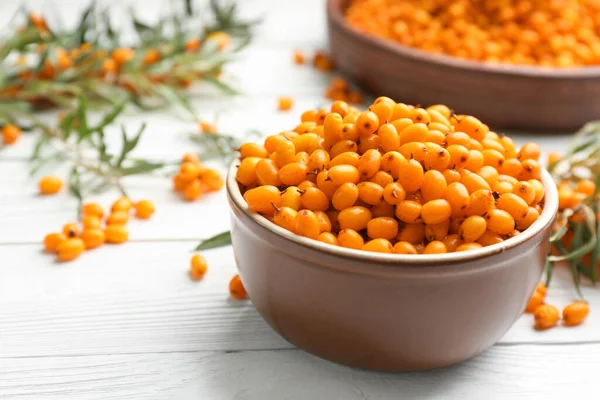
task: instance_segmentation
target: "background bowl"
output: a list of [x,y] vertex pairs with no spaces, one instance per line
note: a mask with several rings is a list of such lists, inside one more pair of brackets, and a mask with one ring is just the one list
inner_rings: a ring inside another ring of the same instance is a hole
[[525,232],[504,242],[472,252],[437,255],[393,255],[372,253],[336,247],[298,236],[249,211],[235,179],[236,162],[230,168],[227,183],[228,198],[232,210],[231,227],[233,246],[242,280],[255,307],[270,326],[284,338],[298,347],[325,359],[350,366],[385,371],[415,371],[450,365],[475,356],[498,341],[521,315],[541,276],[548,251],[548,239],[552,223],[558,207],[556,188],[547,172],[543,172],[543,182],[546,188],[544,209],[539,219]]
[[600,118],[600,67],[588,67],[569,69],[549,69],[521,66],[487,64],[428,53],[393,42],[368,35],[345,23],[343,12],[350,0],[328,0],[327,8],[330,51],[339,69],[378,95],[384,95],[412,104],[430,105],[440,103],[448,105],[459,113],[474,115],[495,129],[518,129],[535,131],[570,132],[577,130],[586,122]]

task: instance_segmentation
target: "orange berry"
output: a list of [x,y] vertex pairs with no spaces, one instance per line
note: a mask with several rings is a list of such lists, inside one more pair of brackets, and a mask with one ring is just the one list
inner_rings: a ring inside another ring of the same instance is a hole
[[295,219],[294,232],[299,235],[307,237],[315,240],[320,233],[320,224],[319,220],[313,211],[304,209],[298,212]]
[[73,238],[79,236],[80,231],[79,226],[75,223],[68,223],[63,226],[62,233],[68,238]]
[[232,297],[237,300],[239,300],[246,299],[248,296],[240,277],[237,273],[231,280],[229,284],[229,292],[231,296]]
[[293,99],[290,97],[280,97],[278,100],[278,109],[281,111],[287,111],[291,109],[293,105]]
[[66,239],[59,244],[56,249],[57,253],[57,259],[62,262],[72,261],[77,258],[84,252],[85,246],[83,240],[79,238],[75,237],[71,237]]
[[3,143],[6,145],[10,145],[15,143],[18,139],[19,138],[21,133],[21,129],[18,127],[14,125],[10,124],[5,124],[2,128]]
[[563,325],[568,326],[574,326],[582,324],[589,314],[589,304],[584,301],[577,301],[570,304],[563,309],[562,314],[563,321]]
[[445,244],[441,241],[432,241],[426,245],[423,251],[423,254],[442,254],[447,252],[447,249]]
[[348,248],[357,249],[362,249],[364,245],[364,241],[361,235],[356,231],[352,229],[342,229],[338,234],[338,242],[339,246]]
[[98,218],[102,218],[104,215],[104,211],[102,207],[98,204],[96,203],[87,203],[82,206],[81,212],[84,217],[88,215],[96,216]]
[[378,217],[370,220],[367,225],[367,235],[372,239],[376,239],[381,238],[389,240],[393,240],[398,234],[398,222],[394,218],[384,217]]
[[357,231],[359,231],[366,228],[368,223],[372,218],[372,214],[370,210],[364,207],[360,206],[353,206],[340,211],[338,215],[338,219],[339,223],[341,229],[351,229]]
[[108,215],[108,216],[106,220],[106,224],[109,225],[126,225],[129,219],[129,214],[125,211],[115,211]]
[[63,183],[61,179],[55,176],[46,176],[39,181],[39,188],[40,194],[45,195],[49,195],[58,193],[62,187]]
[[95,215],[87,214],[82,217],[82,225],[84,230],[89,229],[97,229],[101,227],[101,219]]
[[322,232],[317,236],[316,240],[320,241],[324,243],[336,246],[338,245],[338,240],[335,235],[330,232]]
[[188,201],[192,201],[196,200],[202,196],[204,192],[204,190],[202,185],[199,180],[194,180],[185,187],[183,191],[183,195],[185,200]]
[[443,199],[437,199],[426,202],[422,207],[421,214],[423,221],[427,224],[438,224],[443,222],[449,219],[452,211],[451,205],[447,200]]
[[515,228],[515,222],[513,217],[507,212],[503,210],[496,209],[492,209],[487,212],[484,217],[487,223],[487,228],[492,232],[502,235],[506,235],[511,233]]
[[129,211],[133,206],[133,205],[132,201],[128,198],[124,196],[122,196],[122,197],[118,199],[112,204],[111,209],[112,212],[118,211],[122,211],[129,212]]
[[151,201],[147,200],[141,200],[135,204],[135,214],[137,218],[144,219],[149,219],[153,214],[155,210],[155,206],[154,205]]
[[118,224],[108,224],[105,229],[105,238],[107,243],[118,244],[126,242],[128,239],[129,234],[126,226]]
[[386,253],[390,254],[394,252],[392,244],[386,239],[379,238],[377,239],[373,239],[363,245],[362,250],[366,251],[382,253]]
[[55,253],[58,251],[58,247],[61,243],[67,239],[66,235],[62,233],[49,233],[51,234],[46,235],[44,239],[44,246],[46,251],[51,253]]
[[315,211],[326,211],[329,206],[329,200],[327,196],[323,191],[318,188],[312,187],[304,189],[304,193],[301,194],[301,203],[304,208]]
[[459,232],[459,236],[462,241],[467,242],[475,242],[481,238],[486,231],[487,227],[486,221],[483,217],[479,216],[470,216],[461,224]]
[[130,48],[117,48],[112,51],[111,58],[118,64],[116,65],[121,65],[126,63],[133,59],[134,55],[134,50]]
[[482,248],[482,245],[481,245],[477,243],[462,243],[464,244],[460,244],[455,250],[457,252],[468,251],[472,250],[476,250]]
[[415,201],[405,200],[400,202],[396,205],[396,209],[395,214],[398,219],[403,222],[408,223],[414,223],[420,218],[422,210],[422,205]]
[[555,307],[547,304],[543,304],[535,308],[534,313],[535,329],[540,330],[545,330],[554,327],[558,322],[560,318],[559,310]]
[[105,233],[102,229],[98,228],[88,228],[83,231],[81,235],[81,239],[84,243],[85,249],[88,250],[96,248],[104,244],[105,240]]
[[590,197],[595,193],[596,189],[596,185],[593,181],[585,179],[578,181],[577,185],[574,190],[578,193],[581,193],[589,197]]
[[366,137],[371,135],[376,132],[379,126],[380,122],[378,118],[377,114],[371,111],[365,111],[358,116],[356,123],[356,128],[359,133],[360,137]]
[[417,254],[417,250],[415,248],[411,243],[403,241],[400,241],[396,243],[393,247],[396,254]]
[[275,207],[280,207],[282,200],[281,193],[277,187],[269,185],[265,185],[246,191],[243,196],[247,203],[250,210],[256,212],[266,215],[273,215],[275,211]]
[[194,254],[191,258],[190,262],[190,266],[189,275],[192,280],[201,280],[204,276],[207,270],[208,265],[205,259],[202,255],[198,254]]

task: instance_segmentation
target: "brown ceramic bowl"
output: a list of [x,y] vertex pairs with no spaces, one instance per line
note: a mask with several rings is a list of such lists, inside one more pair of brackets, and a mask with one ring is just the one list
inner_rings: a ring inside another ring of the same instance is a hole
[[415,371],[451,365],[475,356],[496,343],[521,315],[542,273],[548,249],[548,240],[552,223],[558,207],[556,188],[547,172],[543,172],[543,183],[546,189],[544,209],[539,219],[528,229],[519,235],[501,243],[473,251],[438,255],[400,255],[372,253],[333,246],[293,234],[249,210],[235,179],[236,163],[232,163],[227,180],[227,194],[232,211],[231,228],[233,245],[241,278],[257,310],[272,328],[284,338],[298,347],[325,359],[350,366],[383,371]]
[[461,113],[474,115],[496,129],[515,129],[557,132],[571,132],[577,130],[586,122],[600,118],[600,67],[588,67],[569,69],[549,69],[523,66],[495,65],[459,59],[449,56],[432,54],[366,34],[345,23],[343,12],[350,0],[328,0],[327,8],[330,51],[340,70],[361,83],[372,92],[413,104],[429,105],[439,103],[446,104]]

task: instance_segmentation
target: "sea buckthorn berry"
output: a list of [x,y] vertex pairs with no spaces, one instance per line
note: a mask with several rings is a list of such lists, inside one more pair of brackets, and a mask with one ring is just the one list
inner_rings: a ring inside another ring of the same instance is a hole
[[402,241],[395,243],[393,247],[395,253],[398,254],[418,254],[416,249],[415,248],[411,243],[403,241]]
[[375,134],[371,134],[373,135],[366,136],[359,139],[358,150],[359,153],[362,154],[371,149],[379,149],[380,147],[380,140],[379,135]]
[[[285,185],[290,185],[295,186],[306,180],[308,171],[308,167],[304,164],[296,162],[292,162],[285,165],[279,170],[278,175],[279,180]],[[259,173],[259,167],[257,164],[257,176]]]
[[[392,120],[391,122],[392,124],[396,129],[399,134],[405,129],[409,126],[414,124],[414,122],[409,118],[399,118],[401,119]],[[401,140],[401,144],[403,144],[402,139]]]
[[426,245],[423,251],[423,254],[440,254],[447,253],[447,249],[445,244],[441,241],[432,241]]
[[431,200],[444,198],[445,193],[447,189],[447,184],[445,179],[442,173],[436,170],[428,170],[424,175],[424,180],[421,189],[421,193],[425,202]]
[[[429,130],[425,123],[414,123],[407,126],[402,130],[398,130],[400,143],[402,145],[407,144],[413,142],[423,142]],[[399,124],[394,125],[398,128]]]
[[469,150],[465,147],[461,145],[455,144],[447,147],[447,151],[448,151],[450,155],[450,159],[449,166],[453,168],[462,168],[466,165],[469,158]]
[[398,149],[400,145],[400,140],[399,135],[396,129],[393,124],[387,123],[380,126],[378,130],[378,134],[380,138],[380,144],[382,149],[386,152],[394,151]]
[[536,179],[532,179],[527,181],[533,188],[535,192],[535,195],[534,204],[539,204],[543,199],[545,195],[545,189],[542,183]]
[[244,198],[246,201],[250,210],[259,213],[266,215],[273,215],[276,207],[281,207],[282,199],[279,189],[277,187],[269,185],[263,185],[249,190],[244,193]]
[[316,120],[316,118],[317,110],[307,110],[301,114],[301,122],[315,122]]
[[438,224],[443,222],[449,219],[452,211],[450,204],[447,200],[443,199],[437,199],[426,202],[422,207],[421,214],[423,221],[427,224]]
[[398,241],[403,241],[408,242],[414,245],[422,244],[424,240],[425,236],[425,225],[422,223],[409,223],[400,229],[399,234],[397,238]]
[[94,249],[101,246],[105,241],[105,233],[102,229],[98,228],[90,228],[84,230],[81,235],[81,238],[84,244],[86,250]]
[[522,218],[518,219],[516,219],[516,228],[521,231],[522,231],[528,228],[538,219],[540,215],[539,211],[535,208],[533,207],[529,207],[528,210],[527,214]]
[[359,195],[359,191],[357,186],[352,183],[348,182],[341,185],[336,189],[334,193],[331,201],[334,208],[338,210],[342,210],[350,207],[354,205],[357,200]]
[[329,206],[329,199],[323,191],[318,188],[311,187],[305,189],[301,196],[301,202],[303,207],[313,211],[326,211]]
[[445,142],[446,134],[439,130],[432,130],[431,127],[430,128],[426,135],[424,139],[425,142],[431,142],[435,143],[439,145],[445,144]]
[[254,143],[246,143],[241,145],[239,150],[241,159],[244,159],[248,157],[253,157],[266,158],[268,157],[268,153],[264,146]]
[[459,235],[460,239],[465,242],[475,242],[479,240],[483,235],[486,232],[487,226],[486,220],[482,217],[477,215],[468,217],[460,226]]
[[328,170],[328,177],[336,187],[344,183],[349,182],[356,184],[360,181],[360,174],[359,169],[355,167],[350,165],[336,165]]
[[463,244],[462,239],[461,241],[458,234],[449,234],[442,240],[446,247],[448,252],[455,252],[458,247]]
[[350,111],[350,107],[346,102],[337,100],[339,101],[333,101],[331,108],[331,113],[335,113],[339,114],[342,118],[346,116],[349,112]]
[[109,225],[126,225],[129,219],[129,215],[127,212],[123,211],[115,211],[108,215],[106,219],[106,224]]
[[541,150],[539,145],[535,143],[531,142],[523,145],[516,156],[520,160],[524,160],[529,159],[538,160],[540,156]]
[[187,201],[193,201],[199,199],[204,193],[204,189],[202,184],[198,180],[194,180],[194,181],[187,185],[183,192],[184,199]]
[[375,102],[373,106],[372,105],[369,110],[376,114],[380,126],[389,121],[392,115],[394,103],[389,102],[385,101]]
[[497,170],[493,167],[489,166],[484,166],[476,173],[479,175],[492,187],[497,182],[499,174]]
[[547,155],[547,162],[548,166],[552,166],[554,164],[558,163],[562,158],[562,156],[560,152],[549,152]]
[[371,207],[371,209],[373,217],[394,217],[395,215],[395,206],[384,201],[383,201],[378,204]]
[[415,192],[421,188],[424,180],[424,172],[422,167],[420,163],[414,159],[409,159],[406,164],[401,164],[399,170],[399,174],[398,181],[407,192],[411,193]]
[[457,252],[461,252],[465,251],[476,250],[482,248],[482,247],[480,244],[476,243],[462,243],[464,244],[460,244],[455,250]]
[[67,237],[66,235],[62,233],[51,233],[47,235],[46,235],[44,239],[44,246],[46,251],[52,253],[56,253],[59,245],[68,238]]
[[96,203],[87,203],[82,206],[81,212],[82,216],[92,215],[101,218],[104,216],[104,212],[103,208],[98,204]]
[[149,219],[153,214],[155,210],[155,206],[154,205],[151,201],[147,200],[140,200],[142,201],[138,201],[135,205],[135,214],[137,218],[144,219]]
[[[199,163],[200,161],[199,157],[197,154],[193,153],[187,153],[183,155],[181,161],[183,163],[188,163],[186,162],[193,163]],[[242,148],[244,146],[243,144]],[[244,158],[243,155],[242,158]]]
[[514,177],[507,175],[501,174],[499,175],[498,176],[498,181],[501,182],[507,182],[513,185],[514,186],[520,181]]
[[545,330],[556,326],[560,318],[559,310],[555,307],[547,304],[543,304],[535,309],[534,314],[534,325],[535,329],[540,330]]
[[398,179],[400,172],[400,166],[407,163],[406,158],[400,153],[396,151],[389,151],[383,155],[381,159],[381,163],[380,167],[382,171],[387,172],[395,179]]
[[504,163],[505,159],[504,155],[496,150],[489,149],[485,149],[481,151],[484,159],[484,165],[493,167],[497,169],[502,167]]
[[345,152],[338,155],[330,161],[328,167],[331,168],[337,165],[351,165],[358,168],[359,162],[361,157],[358,153],[354,152]]
[[310,155],[307,164],[308,169],[310,172],[321,171],[328,167],[330,163],[330,155],[326,150],[322,149],[315,149]]
[[374,176],[369,179],[369,181],[377,184],[382,187],[386,187],[386,186],[391,183],[395,181],[393,177],[390,173],[383,171],[378,171]]
[[535,291],[540,293],[544,296],[546,296],[547,292],[547,287],[543,282],[539,282],[535,290]]
[[205,276],[207,269],[208,265],[205,258],[201,254],[196,254],[191,257],[189,275],[192,280],[201,280]]
[[61,179],[55,176],[47,176],[39,180],[39,188],[40,194],[45,195],[50,195],[58,193],[62,189],[63,183]]
[[466,187],[469,193],[472,193],[478,190],[484,189],[491,190],[490,186],[485,180],[485,179],[475,173],[467,173],[461,177],[461,183]]
[[499,235],[495,233],[488,231],[486,231],[477,241],[477,243],[483,246],[488,246],[502,242],[503,240],[502,236]]
[[[505,154],[505,150],[501,143],[496,139],[487,138],[483,140],[482,139],[481,143],[484,149],[492,149],[497,151],[501,153],[501,154]],[[492,132],[494,135],[496,134]]]
[[449,185],[456,182],[460,182],[460,181],[462,177],[459,172],[455,169],[447,169],[442,172],[445,178],[448,185]]
[[593,196],[596,190],[596,185],[593,181],[585,179],[581,179],[583,180],[578,181],[576,186],[574,190],[576,192],[581,193],[589,197]]
[[371,239],[384,238],[382,239],[393,240],[398,234],[398,222],[394,218],[384,217],[378,217],[370,220],[367,225],[367,234]]
[[295,144],[291,141],[282,141],[278,143],[277,148],[275,153],[276,155],[276,162],[278,167],[281,168],[290,163],[294,162],[294,158],[296,153]]
[[293,138],[292,143],[294,144],[296,153],[303,152],[310,154],[315,150],[321,147],[320,145],[321,139],[319,135],[315,133],[306,133],[308,134],[303,134]]
[[449,229],[449,233],[452,234],[458,234],[460,230],[460,227],[466,218],[467,217],[458,217],[456,218],[451,218],[450,220]]
[[507,212],[503,210],[493,209],[488,211],[484,218],[486,220],[488,229],[493,232],[502,235],[506,235],[511,233],[515,228],[515,222],[513,217]]
[[360,182],[357,186],[359,195],[359,199],[365,203],[371,205],[375,205],[380,204],[383,198],[384,189],[376,183],[370,182]]
[[421,142],[410,142],[400,146],[399,151],[406,159],[414,159],[420,163],[425,161],[429,150],[426,144]]
[[14,144],[18,139],[21,133],[21,129],[16,126],[11,124],[7,124],[2,127],[3,144],[7,145]]
[[124,196],[122,196],[113,203],[111,207],[111,211],[113,212],[118,211],[122,211],[129,212],[129,211],[133,206],[133,205],[132,201],[128,198]]
[[333,145],[330,150],[330,156],[333,160],[337,156],[343,153],[348,152],[357,152],[358,148],[357,144],[351,140],[341,140]]
[[257,180],[260,185],[265,185],[280,186],[282,182],[279,177],[280,170],[279,169],[274,161],[269,159],[262,159],[257,163],[255,168]]
[[[332,179],[329,178],[328,170],[324,170],[317,174],[316,185],[328,198],[332,198],[334,192],[339,186],[334,184]],[[304,190],[307,188],[300,188]]]
[[362,178],[367,179],[371,177],[380,169],[382,156],[380,152],[374,149],[367,150],[360,158],[358,165],[358,169]]
[[498,181],[492,186],[492,190],[500,195],[502,195],[506,193],[512,193],[514,188],[514,185],[509,182],[503,181]]
[[458,131],[464,132],[474,139],[480,141],[484,139],[485,135],[489,130],[489,128],[476,118],[471,116],[464,116],[458,119],[454,118],[453,120],[455,128]]
[[398,219],[403,222],[408,223],[414,223],[420,218],[422,209],[422,205],[417,202],[409,200],[399,202],[396,206],[395,214]]
[[304,236],[311,239],[316,239],[321,231],[319,221],[315,213],[309,210],[300,210],[296,216],[296,219],[294,227],[294,232],[301,236]]
[[281,193],[282,197],[282,207],[288,207],[296,211],[300,210],[301,206],[301,191],[298,187],[290,186]]
[[68,223],[63,226],[62,232],[67,238],[71,238],[79,236],[80,232],[79,226],[75,223]]
[[476,172],[480,170],[485,164],[485,160],[484,156],[482,152],[478,150],[469,150],[469,155],[467,161],[463,167],[468,170],[472,172]]
[[468,148],[469,148],[469,144],[471,139],[467,134],[463,132],[457,131],[458,132],[449,133],[451,134],[447,135],[446,142],[448,146],[456,144],[464,146]]
[[371,111],[366,111],[361,113],[358,117],[356,121],[356,126],[360,136],[365,137],[371,135],[377,131],[380,122],[377,115]]
[[272,135],[267,137],[264,142],[264,146],[268,153],[274,153],[276,150],[279,143],[283,141],[288,141],[288,139],[282,134],[278,134],[276,135]]
[[339,223],[341,229],[351,229],[357,231],[359,231],[366,228],[368,223],[372,218],[372,214],[369,209],[361,206],[353,206],[340,211],[338,215],[338,219]]
[[283,206],[277,209],[274,213],[273,218],[273,222],[277,225],[289,231],[294,232],[296,221],[297,211],[291,208]]
[[332,228],[332,224],[329,218],[325,212],[321,211],[314,211],[314,213],[317,218],[319,222],[319,226],[320,232],[331,232]]
[[534,179],[541,180],[541,166],[539,162],[533,159],[527,159],[522,162],[522,170],[520,174],[519,179],[525,181],[530,179]]
[[440,241],[444,239],[448,235],[450,222],[449,220],[448,220],[438,224],[427,224],[425,227],[425,238],[429,241],[433,241],[437,240]]
[[344,123],[341,130],[340,135],[340,140],[344,140],[357,141],[359,138],[359,134],[356,128],[355,124],[349,123]]
[[441,147],[433,150],[430,150],[426,156],[424,164],[426,169],[431,169],[435,170],[442,171],[446,169],[450,163],[451,159],[450,153],[445,149]]
[[322,232],[317,236],[316,240],[320,241],[324,243],[336,246],[338,245],[338,240],[336,236],[330,232]]
[[364,240],[360,234],[356,231],[352,229],[342,229],[338,234],[338,238],[337,236],[339,246],[348,248],[357,249],[362,249],[364,245]]
[[466,212],[469,206],[470,202],[470,198],[469,193],[465,185],[459,182],[455,182],[448,185],[444,194],[444,198],[449,202],[453,210],[462,210]]
[[589,314],[589,304],[584,301],[577,301],[570,304],[563,309],[562,313],[563,325],[568,326],[574,326],[582,324],[585,320]]
[[531,205],[535,200],[536,194],[535,190],[529,182],[523,181],[519,181],[513,189],[513,193],[523,199],[527,204],[527,205]]
[[363,245],[362,250],[366,251],[382,253],[386,253],[390,254],[394,252],[393,246],[388,240],[381,238],[377,238],[369,241]]
[[412,114],[411,115],[413,107],[403,103],[397,103],[393,106],[392,110],[392,114],[391,118],[392,120],[396,120],[404,118],[410,118]]
[[82,254],[85,249],[84,243],[82,239],[74,237],[71,237],[61,242],[57,247],[57,259],[62,262],[72,261],[77,258]]
[[529,300],[525,309],[525,313],[534,313],[536,309],[544,304],[544,299],[545,295],[543,293],[539,292],[536,290],[533,294]]
[[246,290],[241,280],[240,276],[237,273],[231,280],[229,284],[229,292],[231,297],[237,300],[242,300],[248,297]]
[[391,205],[396,205],[400,203],[405,200],[406,196],[406,192],[400,183],[396,182],[392,182],[385,186],[383,193],[383,197],[385,201]]
[[499,169],[499,170],[502,174],[507,175],[514,177],[518,177],[520,174],[522,170],[522,165],[521,163],[518,159],[515,158],[511,159],[506,159],[502,165]]
[[281,111],[286,111],[290,110],[293,106],[293,100],[291,97],[285,96],[283,97],[279,97],[278,100],[278,109]]
[[507,193],[502,195],[498,198],[496,206],[512,215],[515,220],[524,219],[529,210],[527,203],[520,197],[513,193]]
[[101,227],[101,219],[94,215],[84,215],[82,218],[82,225],[84,230],[89,229],[96,229]]

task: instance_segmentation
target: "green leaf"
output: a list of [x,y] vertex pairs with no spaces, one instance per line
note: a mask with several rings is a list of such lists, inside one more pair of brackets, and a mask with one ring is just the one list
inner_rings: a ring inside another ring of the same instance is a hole
[[183,95],[179,93],[174,89],[168,86],[160,84],[156,86],[156,90],[159,95],[168,103],[174,104],[178,105],[190,114],[190,117],[194,120],[198,120],[198,118],[195,111],[189,102],[188,98]]
[[231,231],[227,231],[216,235],[212,237],[201,241],[199,245],[193,251],[200,251],[218,248],[228,246],[232,244],[231,237]]
[[150,172],[164,167],[164,163],[157,163],[142,161],[144,162],[139,162],[135,165],[130,167],[120,168],[121,176],[126,176],[142,174]]

